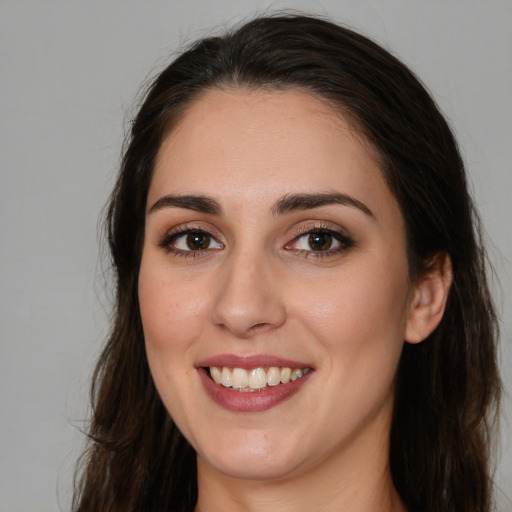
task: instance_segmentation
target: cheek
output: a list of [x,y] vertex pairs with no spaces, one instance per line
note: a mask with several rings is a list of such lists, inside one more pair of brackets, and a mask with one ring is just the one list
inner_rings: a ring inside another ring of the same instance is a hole
[[169,270],[167,266],[148,261],[143,258],[139,278],[139,299],[141,315],[148,355],[153,351],[162,352],[172,352],[181,350],[193,339],[202,328],[204,316],[204,304],[201,299],[202,295],[196,292],[197,288],[193,283],[183,282],[183,279],[176,279]]
[[374,266],[367,266],[359,272],[346,273],[338,278],[316,281],[307,294],[296,292],[295,296],[300,298],[295,304],[296,318],[301,318],[308,329],[323,345],[333,357],[333,365],[336,361],[336,355],[345,356],[339,360],[343,363],[349,358],[364,354],[371,360],[380,358],[392,351],[393,355],[400,351],[404,339],[407,310],[408,282],[406,273],[400,268],[388,268],[384,269]]
[[138,290],[141,316],[148,362],[155,385],[166,408],[177,422],[181,419],[192,403],[190,386],[184,386],[183,382],[188,382],[195,371],[193,365],[195,347],[191,341],[197,338],[201,328],[198,298],[192,293],[193,287],[183,285],[180,281],[173,278],[165,262],[161,263],[155,258],[143,258],[139,276]]

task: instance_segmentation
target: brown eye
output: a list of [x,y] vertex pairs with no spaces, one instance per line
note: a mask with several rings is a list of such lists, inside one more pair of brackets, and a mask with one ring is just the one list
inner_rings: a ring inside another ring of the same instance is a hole
[[309,247],[314,251],[324,251],[328,250],[332,248],[333,240],[333,236],[326,232],[314,232],[309,235],[308,240]]
[[329,229],[317,228],[309,231],[297,237],[284,247],[288,250],[296,251],[305,257],[322,257],[335,256],[351,248],[354,242],[351,237],[343,233]]
[[203,232],[192,232],[187,235],[186,240],[186,244],[189,250],[205,250],[209,248],[211,241],[211,237],[207,234]]
[[172,234],[164,239],[160,244],[163,247],[165,247],[174,252],[179,253],[196,253],[211,250],[218,250],[223,248],[223,244],[219,242],[211,235],[208,232],[200,230],[189,230],[176,234]]

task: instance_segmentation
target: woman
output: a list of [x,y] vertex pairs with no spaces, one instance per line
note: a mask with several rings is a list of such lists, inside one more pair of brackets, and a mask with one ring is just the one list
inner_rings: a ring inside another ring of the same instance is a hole
[[486,258],[460,155],[450,129],[425,89],[403,64],[367,38],[323,20],[299,16],[258,18],[227,35],[198,41],[155,79],[133,124],[119,177],[110,201],[106,228],[117,278],[117,305],[112,333],[95,372],[92,390],[94,413],[82,476],[75,499],[75,510],[122,511],[261,510],[270,506],[278,510],[487,511],[493,509],[489,441],[501,387],[496,362],[497,321],[486,279]]

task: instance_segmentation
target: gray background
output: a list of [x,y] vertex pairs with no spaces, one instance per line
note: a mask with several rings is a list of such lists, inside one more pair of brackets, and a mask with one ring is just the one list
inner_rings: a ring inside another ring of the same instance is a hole
[[[94,360],[107,331],[108,301],[99,259],[97,219],[113,181],[123,136],[140,84],[162,67],[168,56],[185,42],[204,34],[207,27],[223,27],[263,9],[291,8],[325,14],[358,29],[392,50],[415,70],[431,90],[455,129],[467,163],[477,201],[493,245],[490,251],[502,286],[499,293],[503,322],[502,370],[507,388],[512,390],[512,286],[510,256],[512,249],[511,211],[512,171],[512,1],[482,1],[317,1],[277,2],[240,0],[206,1],[56,1],[0,0],[0,512],[68,510],[73,466],[83,440],[79,430],[88,414],[88,383]],[[512,481],[511,399],[509,394],[504,397],[501,452],[497,480],[501,488],[500,511],[512,510],[510,485]]]

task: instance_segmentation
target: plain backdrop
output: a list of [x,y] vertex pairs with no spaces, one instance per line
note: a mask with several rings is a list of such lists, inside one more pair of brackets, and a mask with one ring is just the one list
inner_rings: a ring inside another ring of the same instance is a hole
[[[114,179],[124,133],[135,108],[135,99],[141,83],[155,74],[184,43],[265,10],[290,8],[326,15],[355,28],[392,50],[417,72],[437,100],[457,134],[468,167],[477,203],[492,242],[491,254],[498,276],[502,326],[501,366],[507,389],[512,390],[512,285],[510,255],[512,251],[512,1],[428,1],[400,0],[267,2],[246,0],[200,1],[96,1],[0,0],[0,501],[0,512],[69,510],[73,468],[84,439],[80,432],[88,413],[88,389],[91,370],[107,331],[109,303],[100,263],[97,220]],[[497,474],[501,512],[512,510],[510,485],[512,481],[511,399],[507,393],[503,405],[501,453]]]

